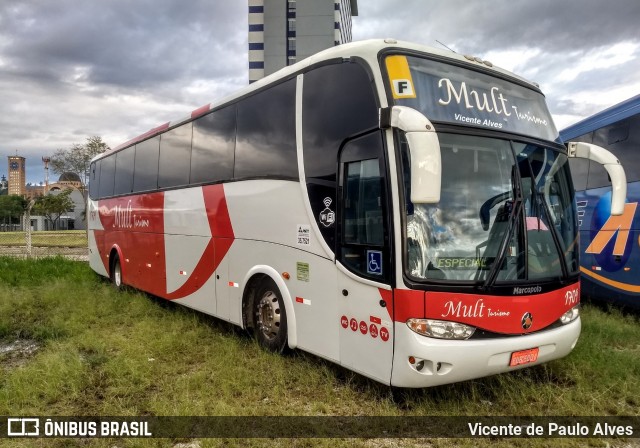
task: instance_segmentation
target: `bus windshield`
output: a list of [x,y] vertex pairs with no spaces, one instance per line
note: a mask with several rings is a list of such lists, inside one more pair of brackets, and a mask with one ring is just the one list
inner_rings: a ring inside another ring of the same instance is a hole
[[577,274],[578,265],[576,216],[574,206],[574,195],[569,179],[567,157],[557,150],[533,144],[490,138],[443,133],[439,134],[442,158],[442,186],[441,199],[438,204],[413,204],[409,202],[410,171],[408,150],[400,132],[404,175],[407,219],[406,238],[407,274],[416,281],[433,280],[464,281],[485,283],[551,279]]

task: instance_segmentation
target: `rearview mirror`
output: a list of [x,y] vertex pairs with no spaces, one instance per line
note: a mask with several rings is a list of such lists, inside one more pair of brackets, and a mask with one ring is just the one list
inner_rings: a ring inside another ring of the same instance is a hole
[[567,145],[569,158],[585,158],[600,164],[605,168],[611,180],[612,186],[611,215],[622,215],[624,211],[627,189],[627,184],[625,172],[616,156],[604,148],[592,144],[581,142],[569,142]]
[[423,114],[411,108],[403,106],[394,106],[391,110],[390,125],[404,131],[408,142],[411,162],[411,203],[418,204],[439,203],[441,194],[441,177],[442,167],[439,141],[433,125]]

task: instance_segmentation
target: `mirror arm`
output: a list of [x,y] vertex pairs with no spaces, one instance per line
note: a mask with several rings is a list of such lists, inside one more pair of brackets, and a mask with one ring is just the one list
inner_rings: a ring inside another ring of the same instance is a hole
[[620,162],[614,154],[607,150],[599,146],[593,144],[582,142],[569,142],[567,145],[569,158],[584,158],[602,165],[608,173],[612,184],[611,215],[621,216],[624,212],[627,190],[627,184],[625,172]]

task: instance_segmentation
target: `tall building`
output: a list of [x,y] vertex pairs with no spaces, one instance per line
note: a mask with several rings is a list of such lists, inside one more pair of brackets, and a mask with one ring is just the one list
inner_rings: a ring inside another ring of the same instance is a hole
[[8,195],[17,195],[24,196],[26,193],[26,184],[25,157],[17,156],[8,156]]
[[249,0],[249,83],[254,82],[276,71],[332,46],[352,41],[352,16],[357,16],[357,0]]

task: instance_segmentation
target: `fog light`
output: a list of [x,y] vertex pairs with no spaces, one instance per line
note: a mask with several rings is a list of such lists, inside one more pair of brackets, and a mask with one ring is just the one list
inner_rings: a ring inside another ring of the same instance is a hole
[[580,313],[579,309],[579,305],[577,305],[566,312],[561,316],[560,320],[563,324],[567,324],[578,318]]
[[418,319],[412,318],[407,320],[407,326],[413,331],[421,335],[431,337],[442,339],[447,339],[462,340],[467,339],[472,336],[475,330],[475,327],[456,322],[444,321],[429,319]]

